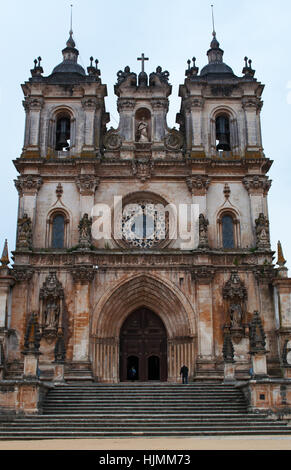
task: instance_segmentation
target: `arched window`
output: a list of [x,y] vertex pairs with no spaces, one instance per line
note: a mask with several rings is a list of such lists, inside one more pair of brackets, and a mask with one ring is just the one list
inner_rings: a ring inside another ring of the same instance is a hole
[[235,248],[235,242],[234,223],[233,218],[231,215],[227,214],[227,215],[222,216],[222,247],[226,249]]
[[71,140],[71,120],[69,115],[65,113],[58,116],[56,123],[56,136],[55,141],[56,143],[55,150],[60,151],[66,151],[70,150]]
[[60,214],[57,214],[53,217],[52,222],[52,230],[51,247],[53,248],[60,249],[64,248],[65,242],[65,219],[64,215]]
[[218,238],[217,240],[219,248],[226,249],[235,249],[240,247],[241,245],[240,224],[239,220],[235,211],[229,210],[223,210],[219,215],[217,221],[217,234]]
[[216,150],[230,151],[231,150],[230,139],[230,124],[229,117],[225,114],[221,115],[219,115],[216,119],[215,123],[216,129]]

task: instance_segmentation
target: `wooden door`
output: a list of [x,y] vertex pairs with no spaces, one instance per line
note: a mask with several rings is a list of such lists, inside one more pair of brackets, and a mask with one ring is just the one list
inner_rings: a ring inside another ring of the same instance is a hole
[[125,321],[122,327],[120,337],[120,378],[122,381],[130,379],[129,368],[133,365],[138,367],[138,373],[136,379],[140,381],[156,380],[167,381],[167,339],[166,330],[160,317],[147,308],[141,308],[132,313]]

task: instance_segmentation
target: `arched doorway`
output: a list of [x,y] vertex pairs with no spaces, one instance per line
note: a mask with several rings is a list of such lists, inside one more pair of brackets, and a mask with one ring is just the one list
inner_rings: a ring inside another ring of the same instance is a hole
[[120,336],[120,381],[129,380],[129,368],[133,363],[134,357],[134,365],[138,365],[138,373],[137,380],[141,381],[156,380],[167,381],[167,335],[165,327],[160,317],[150,310],[146,308],[140,308],[129,315],[122,326]]

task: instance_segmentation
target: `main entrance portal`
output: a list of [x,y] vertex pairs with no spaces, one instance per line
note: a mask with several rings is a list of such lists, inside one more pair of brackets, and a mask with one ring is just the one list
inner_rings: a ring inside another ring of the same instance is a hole
[[[120,381],[131,380],[136,380],[143,381],[154,380],[167,381],[167,334],[163,323],[159,316],[148,309],[144,308],[135,311],[126,319],[122,327],[120,337]],[[135,376],[131,373],[135,370]]]

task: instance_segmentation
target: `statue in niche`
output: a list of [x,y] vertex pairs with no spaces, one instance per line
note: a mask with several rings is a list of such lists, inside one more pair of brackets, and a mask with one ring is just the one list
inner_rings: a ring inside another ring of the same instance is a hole
[[25,213],[22,218],[18,218],[18,235],[17,246],[23,248],[31,249],[32,239],[32,223],[30,217]]
[[58,304],[55,299],[51,299],[47,304],[44,313],[44,323],[45,328],[51,328],[53,329],[58,327],[60,311],[60,308]]
[[57,335],[58,331],[62,330],[62,319],[64,307],[64,292],[61,284],[58,280],[55,272],[50,272],[43,285],[40,291],[40,313],[42,334],[44,335],[48,342],[52,341]]
[[256,228],[257,247],[260,248],[270,248],[269,222],[266,216],[265,218],[264,213],[260,213],[258,218],[255,220]]
[[199,216],[199,248],[204,248],[208,247],[208,228],[209,222],[202,213]]
[[145,117],[142,117],[137,127],[137,138],[138,142],[149,142],[148,129],[148,123]]
[[92,240],[91,228],[92,224],[92,218],[89,218],[88,214],[86,212],[83,217],[81,219],[78,227],[79,229],[79,241],[80,247],[86,249],[90,248]]
[[233,304],[230,306],[230,310],[231,328],[234,329],[241,329],[242,327],[242,309],[240,304]]

